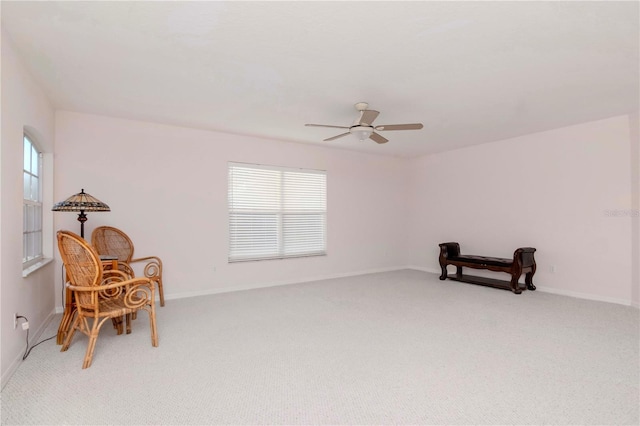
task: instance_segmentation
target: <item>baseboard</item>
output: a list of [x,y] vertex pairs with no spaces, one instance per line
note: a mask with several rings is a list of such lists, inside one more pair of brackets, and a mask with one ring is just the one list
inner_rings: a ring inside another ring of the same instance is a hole
[[566,296],[589,300],[611,303],[623,305],[628,306],[635,306],[630,300],[619,299],[596,295],[588,293],[577,292],[543,286],[536,285],[537,291]]
[[403,269],[408,269],[417,270],[419,271],[431,273],[439,275],[441,274],[441,270],[438,268],[437,270],[432,268],[416,266],[410,265],[411,266],[407,266]]
[[[602,296],[586,293],[572,291],[544,286],[540,286],[536,284],[536,291],[583,299],[617,304],[634,307],[638,309],[640,307],[638,303],[633,303],[632,301]],[[406,269],[412,269],[435,274],[440,275],[441,273],[440,269],[435,270],[430,268],[413,266],[407,266]]]
[[277,281],[264,283],[255,283],[239,286],[233,286],[216,288],[193,292],[176,293],[165,295],[165,300],[187,298],[232,292],[286,285],[340,278],[369,274],[402,270],[411,268],[404,267],[395,267],[381,268],[361,271],[335,274],[324,275],[305,278],[301,279]]
[[[18,355],[10,365],[6,372],[1,376],[0,381],[0,388],[4,388],[23,360],[22,359],[24,352],[21,351]],[[39,341],[44,330],[48,327],[50,323],[53,319],[56,314],[57,309],[54,309],[48,316],[42,324],[36,331],[29,340],[28,345],[30,347]]]

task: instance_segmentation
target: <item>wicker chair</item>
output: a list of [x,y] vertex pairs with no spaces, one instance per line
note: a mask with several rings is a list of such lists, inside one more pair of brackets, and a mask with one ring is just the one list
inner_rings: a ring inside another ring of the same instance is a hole
[[132,263],[141,262],[146,262],[144,269],[144,275],[148,278],[157,283],[161,307],[165,305],[162,278],[162,263],[159,257],[153,256],[138,258],[133,258],[134,252],[134,246],[132,241],[127,234],[119,229],[108,226],[102,226],[94,229],[91,238],[92,244],[100,255],[110,255],[118,257],[118,264],[128,266],[127,270],[123,272],[133,273]]
[[[91,365],[93,354],[100,329],[107,320],[126,317],[127,334],[131,333],[131,314],[141,309],[149,313],[152,346],[158,346],[155,310],[155,287],[152,281],[146,277],[128,279],[127,275],[118,270],[104,271],[98,253],[83,238],[69,231],[57,231],[58,246],[69,280],[68,288],[73,292],[77,311],[69,332],[66,336],[61,351],[68,349],[76,330],[80,331],[90,337],[82,368],[87,368]],[[89,317],[93,319],[90,325]]]

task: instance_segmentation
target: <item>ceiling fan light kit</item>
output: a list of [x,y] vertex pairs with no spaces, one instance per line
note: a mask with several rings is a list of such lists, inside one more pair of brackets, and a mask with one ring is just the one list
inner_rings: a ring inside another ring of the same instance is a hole
[[367,126],[357,125],[357,126],[350,127],[349,132],[357,138],[361,142],[370,137],[373,131],[373,127]]
[[423,128],[422,123],[383,125],[373,126],[372,124],[379,114],[379,112],[374,110],[369,110],[367,102],[360,102],[355,104],[355,108],[360,112],[360,117],[356,119],[353,125],[349,126],[324,125],[320,124],[305,124],[305,126],[316,127],[324,127],[346,129],[347,132],[323,140],[326,141],[331,141],[350,134],[354,135],[359,141],[363,141],[368,138],[379,144],[387,143],[389,141],[374,131],[399,130],[418,130]]

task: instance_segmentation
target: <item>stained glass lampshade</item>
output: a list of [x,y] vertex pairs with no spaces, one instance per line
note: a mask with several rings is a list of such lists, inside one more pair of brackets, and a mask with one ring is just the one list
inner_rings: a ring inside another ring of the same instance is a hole
[[82,188],[81,192],[74,195],[54,205],[52,211],[80,212],[78,216],[78,220],[81,224],[81,237],[84,238],[84,224],[87,220],[86,212],[101,212],[110,211],[110,207],[106,204],[87,193],[86,194]]

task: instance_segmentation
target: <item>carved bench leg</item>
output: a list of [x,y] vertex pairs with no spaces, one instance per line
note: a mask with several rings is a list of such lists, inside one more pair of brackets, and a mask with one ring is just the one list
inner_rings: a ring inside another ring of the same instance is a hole
[[446,264],[442,264],[442,263],[440,264],[442,273],[441,274],[439,278],[441,280],[445,280],[447,277],[447,268]]
[[536,270],[536,266],[535,263],[532,267],[532,268],[531,272],[526,273],[525,280],[526,285],[528,290],[536,290],[536,286],[535,286],[532,281]]
[[512,274],[512,278],[510,284],[511,289],[513,293],[517,294],[521,294],[523,292],[522,291],[519,286],[519,283],[518,283],[520,275]]

